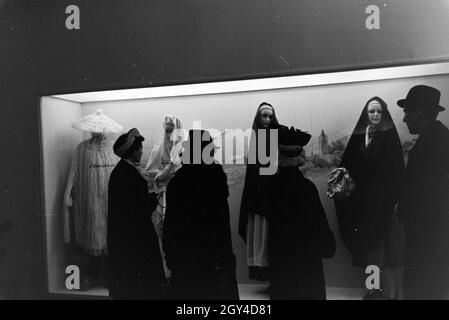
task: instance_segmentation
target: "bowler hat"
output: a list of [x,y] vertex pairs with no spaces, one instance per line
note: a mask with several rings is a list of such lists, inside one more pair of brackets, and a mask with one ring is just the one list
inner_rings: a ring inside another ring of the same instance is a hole
[[408,93],[405,99],[401,99],[397,101],[398,106],[402,108],[408,107],[413,109],[424,110],[435,109],[439,112],[443,111],[446,109],[439,105],[441,93],[438,89],[429,86],[423,85],[418,85],[411,88]]

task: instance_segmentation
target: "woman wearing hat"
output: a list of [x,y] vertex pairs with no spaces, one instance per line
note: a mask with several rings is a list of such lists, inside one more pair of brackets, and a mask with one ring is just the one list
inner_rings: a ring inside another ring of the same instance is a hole
[[238,299],[238,290],[235,271],[236,263],[233,251],[231,236],[227,178],[221,165],[214,162],[214,151],[215,147],[208,131],[201,130],[190,130],[188,139],[184,146],[182,157],[182,166],[168,185],[166,193],[166,212],[163,230],[163,247],[165,254],[167,266],[171,272],[172,299],[202,299],[225,300]]
[[[402,148],[398,134],[385,102],[380,97],[374,97],[368,100],[364,108],[347,145],[341,161],[340,166],[346,168],[355,183],[355,189],[348,198],[341,200],[335,200],[337,216],[342,239],[352,256],[354,266],[361,267],[364,271],[368,265],[376,265],[383,271],[390,267],[395,268],[398,262],[393,260],[389,238],[392,222],[394,207],[398,200],[399,187],[403,173],[404,167]],[[390,297],[395,293],[394,282],[390,273],[382,273],[380,274],[388,278],[382,277],[381,284],[384,288],[393,290]],[[365,295],[364,299],[381,298],[383,290],[372,290]]]
[[331,258],[336,250],[334,234],[331,230],[317,190],[314,184],[303,176],[298,167],[304,163],[303,147],[310,141],[310,135],[297,129],[281,126],[279,132],[279,169],[270,186],[271,191],[270,196],[274,214],[270,215],[269,220],[270,224],[268,242],[269,246],[270,278],[271,285],[270,294],[271,299],[292,299],[296,300],[315,299],[326,300],[325,282],[322,258]]
[[114,144],[113,149],[115,154],[122,158],[112,172],[109,180],[108,209],[108,234],[107,238],[109,252],[108,271],[110,296],[116,299],[160,299],[162,286],[165,280],[158,239],[151,220],[151,213],[155,209],[157,202],[155,194],[149,194],[146,180],[142,176],[139,165],[142,154],[142,143],[144,139],[137,129],[132,129],[126,134],[120,136]]

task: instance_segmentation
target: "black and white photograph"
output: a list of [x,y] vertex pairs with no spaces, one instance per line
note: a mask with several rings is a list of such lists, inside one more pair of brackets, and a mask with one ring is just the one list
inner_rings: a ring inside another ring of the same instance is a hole
[[170,301],[166,315],[212,317],[222,315],[270,316],[277,301],[330,300],[449,300],[449,4],[448,0],[362,0],[256,0],[54,1],[0,0],[0,139],[3,150],[0,155],[0,300],[131,300]]

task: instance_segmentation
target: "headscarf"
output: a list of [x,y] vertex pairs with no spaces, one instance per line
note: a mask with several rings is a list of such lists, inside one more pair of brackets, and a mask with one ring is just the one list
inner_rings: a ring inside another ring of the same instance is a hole
[[[259,136],[265,131],[266,144],[265,145],[265,150],[261,150],[262,154],[269,156],[270,152],[270,129],[279,129],[279,123],[276,117],[275,109],[269,104],[264,102],[259,105],[253,121],[252,128],[252,134],[250,140],[248,154],[248,159],[250,155],[258,155],[260,150],[259,149]],[[261,115],[263,109],[268,109],[272,110],[273,114],[272,122],[270,124],[268,128],[264,127]],[[254,167],[258,172],[260,167],[267,166],[259,163],[259,159],[256,159],[256,164],[249,163],[250,158],[248,160],[248,167]]]
[[[371,153],[375,153],[377,148],[375,147],[380,147],[382,141],[387,134],[389,138],[393,139],[395,143],[400,145],[400,139],[390,113],[384,100],[376,96],[368,100],[364,107],[346,147],[339,167],[345,167],[349,172],[353,171],[353,167],[359,165],[358,161],[354,161],[360,152],[360,146],[359,144],[361,140],[365,142],[368,131],[372,131],[373,139],[375,139],[371,145]],[[382,115],[381,123],[377,125],[372,126],[368,116],[368,107],[373,100],[379,102],[383,110]],[[363,134],[364,139],[360,139]]]
[[378,101],[381,106],[383,111],[381,123],[376,126],[376,132],[386,131],[393,128],[394,124],[390,113],[384,100],[376,96],[368,100],[364,107],[357,123],[353,132],[353,134],[365,134],[367,126],[371,124],[368,115],[368,106],[374,101]]
[[[166,166],[171,161],[174,167],[171,169],[175,171],[181,166],[181,160],[179,154],[182,148],[181,144],[183,139],[182,132],[182,123],[177,117],[170,115],[166,115],[162,124],[164,131],[162,139],[155,144],[149,158],[145,171],[147,177],[154,179]],[[167,126],[171,122],[175,127],[169,137],[167,135],[165,131]]]

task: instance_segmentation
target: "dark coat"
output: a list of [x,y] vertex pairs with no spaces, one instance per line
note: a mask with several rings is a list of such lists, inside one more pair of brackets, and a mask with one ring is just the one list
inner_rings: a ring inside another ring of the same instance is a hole
[[405,267],[444,268],[449,268],[449,131],[440,121],[435,121],[421,133],[409,155],[405,177],[402,198],[399,207],[399,217],[404,224],[405,232],[405,252],[404,261]]
[[135,167],[125,161],[121,160],[111,173],[109,184],[108,225],[108,250],[109,254],[108,267],[109,288],[111,297],[121,299],[156,299],[161,298],[161,287],[165,281],[161,255],[158,240],[151,219],[151,215],[157,204],[155,196],[149,194],[146,182]]
[[365,134],[353,134],[344,153],[340,166],[347,169],[356,186],[354,191],[347,199],[334,201],[342,240],[350,252],[353,258],[353,265],[364,267],[369,263],[368,256],[371,251],[380,247],[383,239],[387,236],[391,226],[395,203],[399,200],[399,191],[404,169],[404,163],[402,149],[396,129],[394,127],[386,131],[375,133],[372,141],[368,148],[365,145]]
[[270,225],[268,237],[271,287],[270,292],[272,299],[326,299],[325,282],[322,262],[322,258],[331,258],[335,253],[336,247],[334,235],[330,228],[316,186],[309,180],[304,178],[298,168],[281,168],[275,177],[271,187],[272,191],[273,213],[270,217]]
[[221,165],[214,164],[212,165],[183,165],[168,185],[166,195],[166,209],[163,234],[163,245],[167,266],[171,270],[172,298],[177,299],[238,299],[238,290],[235,271],[236,263],[232,246],[229,209],[227,198],[228,194],[227,178]]

